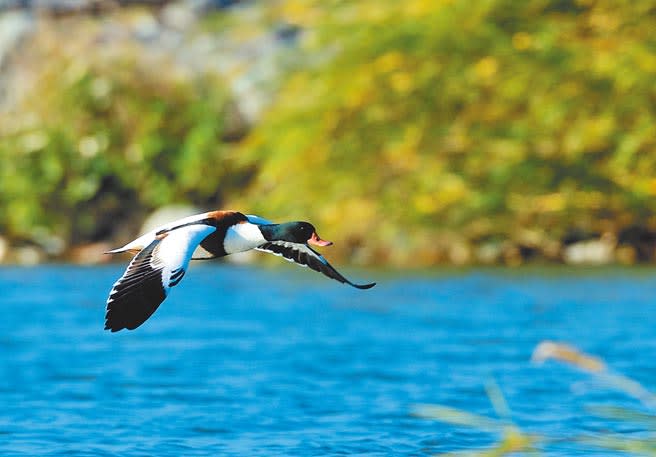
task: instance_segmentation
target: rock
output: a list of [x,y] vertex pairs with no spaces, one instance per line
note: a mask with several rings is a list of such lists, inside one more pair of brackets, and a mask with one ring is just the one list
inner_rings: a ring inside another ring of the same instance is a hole
[[146,219],[143,223],[139,234],[145,233],[157,227],[168,223],[172,221],[186,217],[203,212],[203,211],[198,208],[191,205],[168,205],[160,208],[155,211],[149,216]]
[[189,28],[194,25],[198,17],[193,8],[189,8],[188,2],[175,2],[164,7],[160,15],[161,20],[165,26],[179,30],[184,30]]
[[476,260],[480,263],[489,265],[498,263],[502,257],[503,251],[503,247],[501,243],[490,242],[480,245],[476,250]]
[[[64,48],[70,46],[67,40],[70,33],[83,33],[78,42],[101,43],[104,50],[135,47],[144,62],[151,60],[154,66],[161,65],[163,60],[172,65],[171,72],[189,77],[200,75],[216,75],[224,80],[234,99],[234,124],[228,139],[239,138],[245,127],[256,123],[277,94],[280,75],[298,62],[301,51],[298,45],[301,29],[284,23],[270,25],[266,16],[266,8],[259,2],[242,2],[226,0],[117,0],[113,2],[94,0],[25,0],[12,5],[17,8],[0,15],[0,36],[0,69],[10,52],[20,52],[20,38],[30,31],[40,32],[35,22],[33,11],[45,13],[37,16],[46,24],[60,22],[59,16],[80,16],[72,20],[70,30],[55,32],[52,40],[61,41]],[[21,70],[29,74],[34,71],[25,61],[17,61],[15,67],[0,71],[0,100],[8,107],[15,105],[25,91],[21,89],[27,80]],[[231,22],[253,24],[251,33],[244,34],[238,26],[215,28],[199,25],[208,12],[229,7],[238,4],[227,12],[232,18]],[[98,14],[104,18],[100,29],[78,28],[84,21],[84,15]],[[149,8],[109,8],[109,4],[116,6],[143,5]],[[0,1],[0,12],[4,4]]]
[[29,12],[21,11],[12,11],[0,15],[0,69],[4,66],[8,57],[16,48],[21,39],[27,35],[32,30],[34,21],[32,16]]
[[93,8],[95,4],[99,3],[98,1],[90,0],[31,0],[29,3],[32,8],[38,9],[60,14],[71,13],[86,10]]
[[26,6],[27,1],[25,0],[0,0],[0,11],[15,9],[22,8]]
[[472,255],[471,249],[467,243],[463,241],[456,241],[449,247],[448,256],[449,259],[452,264],[460,266],[465,265],[471,263]]
[[153,7],[161,6],[172,0],[0,0],[0,11],[14,9],[30,9],[37,10],[44,13],[55,15],[66,15],[88,13],[94,13],[111,9],[121,5],[126,6],[132,4]]
[[617,243],[616,237],[610,233],[606,233],[598,239],[582,241],[574,243],[564,248],[563,256],[565,263],[574,265],[581,264],[602,265],[612,263],[615,259],[615,250]]
[[69,252],[68,256],[70,261],[80,264],[97,264],[110,262],[114,256],[104,254],[109,250],[112,249],[112,245],[107,242],[98,242],[96,243],[91,243],[73,247]]
[[26,40],[29,36],[35,32],[35,21],[33,15],[26,11],[17,10],[3,13],[0,13],[0,114],[11,109],[16,103],[23,92],[20,88],[23,78],[17,77],[16,65],[12,65],[16,59],[11,59],[19,54],[20,44]]
[[7,257],[7,256],[9,249],[9,244],[7,240],[4,237],[0,236],[0,264],[4,262]]
[[64,253],[68,246],[64,238],[43,227],[35,227],[30,233],[30,238],[31,242],[38,246],[48,257],[58,257]]
[[160,26],[154,15],[147,11],[141,11],[138,13],[133,15],[131,23],[132,33],[137,40],[148,43],[156,43],[161,36],[162,31]]
[[30,246],[24,246],[18,247],[13,249],[10,256],[10,260],[20,265],[35,265],[40,263],[45,260],[45,253],[41,249],[36,246]]

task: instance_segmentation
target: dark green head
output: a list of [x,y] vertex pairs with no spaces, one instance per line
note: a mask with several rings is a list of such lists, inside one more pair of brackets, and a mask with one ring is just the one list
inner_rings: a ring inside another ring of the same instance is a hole
[[266,240],[271,241],[283,241],[302,244],[313,244],[319,246],[327,246],[333,243],[329,241],[323,240],[317,235],[315,227],[308,222],[299,221],[277,224],[273,224],[260,226],[261,231]]

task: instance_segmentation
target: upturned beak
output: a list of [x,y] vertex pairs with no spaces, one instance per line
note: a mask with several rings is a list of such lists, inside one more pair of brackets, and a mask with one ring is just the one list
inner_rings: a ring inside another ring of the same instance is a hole
[[313,232],[309,240],[308,238],[308,243],[313,245],[320,246],[329,246],[333,244],[332,242],[325,240],[321,239],[317,234],[316,232]]

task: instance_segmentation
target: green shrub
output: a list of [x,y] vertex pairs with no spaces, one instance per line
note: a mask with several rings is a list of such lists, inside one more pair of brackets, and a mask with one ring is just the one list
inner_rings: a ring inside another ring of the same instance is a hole
[[208,76],[185,76],[171,61],[146,57],[145,50],[120,42],[107,51],[93,44],[92,36],[76,35],[86,46],[58,49],[55,38],[47,36],[33,45],[31,58],[38,74],[30,93],[21,99],[17,112],[4,114],[0,129],[0,211],[4,216],[0,221],[0,230],[13,238],[29,239],[44,233],[57,234],[67,241],[78,243],[105,238],[127,221],[139,222],[146,212],[163,204],[192,201],[200,205],[216,206],[241,177],[231,164],[232,149],[223,139],[231,103],[220,81]]
[[440,260],[455,242],[466,245],[506,240],[546,251],[550,243],[559,242],[573,231],[616,234],[632,224],[655,229],[656,162],[655,141],[651,132],[656,121],[654,74],[656,67],[655,2],[507,0],[471,1],[376,0],[354,1],[286,1],[280,17],[311,28],[306,36],[307,54],[314,65],[292,77],[264,122],[256,128],[244,149],[251,164],[257,165],[260,173],[244,200],[269,213],[310,217],[344,240],[377,249],[372,258],[385,258],[396,263],[429,263]]

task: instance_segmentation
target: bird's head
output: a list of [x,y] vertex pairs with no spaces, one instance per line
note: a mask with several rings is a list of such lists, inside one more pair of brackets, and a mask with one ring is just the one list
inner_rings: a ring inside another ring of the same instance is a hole
[[302,244],[310,244],[318,246],[330,246],[332,242],[321,239],[318,235],[314,226],[308,222],[300,221],[295,221],[279,224],[274,224],[262,226],[261,230],[266,239],[270,241],[284,241]]

